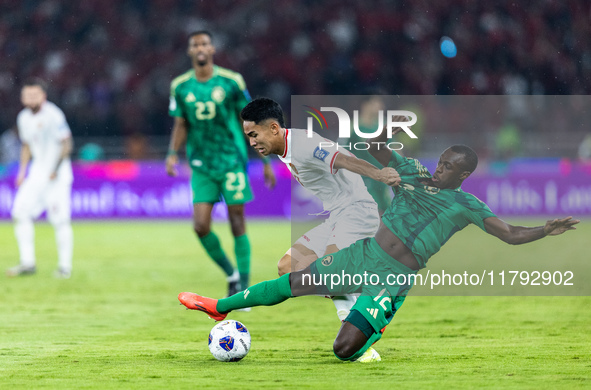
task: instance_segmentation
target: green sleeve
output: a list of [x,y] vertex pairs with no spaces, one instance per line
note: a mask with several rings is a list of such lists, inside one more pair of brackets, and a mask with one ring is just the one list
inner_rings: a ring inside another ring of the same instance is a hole
[[171,89],[169,105],[169,115],[173,117],[184,117],[183,107],[182,103],[177,95],[177,92],[176,87],[171,85]]
[[392,156],[389,163],[388,162],[388,167],[396,168],[405,161],[405,158],[395,151],[392,151]]
[[467,207],[470,211],[471,215],[470,221],[477,226],[482,230],[486,232],[484,225],[484,219],[491,217],[497,217],[490,209],[486,204],[473,195],[469,194]]

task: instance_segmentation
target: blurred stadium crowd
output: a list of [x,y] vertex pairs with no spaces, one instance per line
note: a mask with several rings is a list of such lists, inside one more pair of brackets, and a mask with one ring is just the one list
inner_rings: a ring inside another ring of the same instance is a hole
[[[50,98],[64,110],[75,137],[127,136],[136,145],[145,142],[143,137],[168,136],[171,123],[167,111],[170,80],[191,66],[185,53],[187,33],[199,29],[211,30],[217,48],[216,63],[242,73],[253,96],[268,96],[280,101],[289,112],[290,94],[365,94],[378,89],[386,94],[453,95],[495,94],[504,95],[538,94],[583,95],[591,92],[591,7],[587,0],[501,1],[440,0],[436,2],[391,0],[257,1],[235,0],[197,1],[187,0],[89,0],[68,2],[56,0],[0,0],[0,105],[0,132],[13,126],[20,107],[19,97],[21,81],[32,74],[50,81]],[[453,38],[458,48],[458,56],[448,60],[439,53],[439,40],[443,35]]]

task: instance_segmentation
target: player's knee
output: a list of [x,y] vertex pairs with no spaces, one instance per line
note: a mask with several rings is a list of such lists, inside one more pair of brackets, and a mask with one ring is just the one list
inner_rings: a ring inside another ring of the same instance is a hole
[[355,354],[358,350],[360,349],[344,337],[337,337],[333,344],[333,350],[336,357],[341,360],[350,360]]
[[244,216],[242,213],[238,214],[234,213],[230,213],[229,216],[230,223],[232,234],[236,237],[240,236],[245,234],[246,230],[245,227],[245,223]]
[[71,224],[70,223],[70,218],[67,214],[61,213],[58,214],[54,213],[48,213],[47,218],[49,223],[55,228],[65,225]]
[[278,272],[279,276],[281,276],[287,273],[291,272],[291,256],[287,254],[286,254],[279,260],[278,265]]
[[204,222],[205,221],[194,221],[193,226],[193,228],[195,232],[199,237],[203,237],[210,233],[210,228],[209,224]]

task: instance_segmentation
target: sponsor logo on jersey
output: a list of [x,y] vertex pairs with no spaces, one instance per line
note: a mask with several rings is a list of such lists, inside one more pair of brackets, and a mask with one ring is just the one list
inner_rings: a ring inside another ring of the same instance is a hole
[[330,153],[329,151],[320,148],[322,147],[318,146],[317,146],[314,151],[313,153],[314,157],[324,162],[326,158]]
[[190,93],[185,97],[185,102],[189,103],[197,101],[196,100],[196,98],[192,92],[188,92]]
[[216,86],[212,91],[211,93],[211,97],[215,102],[220,103],[225,99],[226,95],[226,93],[224,89],[220,86]]
[[203,164],[204,163],[200,160],[195,159],[191,161],[191,165],[197,167],[201,167]]
[[333,261],[333,256],[331,255],[327,255],[329,256],[324,257],[321,262],[323,266],[329,266],[331,265]]

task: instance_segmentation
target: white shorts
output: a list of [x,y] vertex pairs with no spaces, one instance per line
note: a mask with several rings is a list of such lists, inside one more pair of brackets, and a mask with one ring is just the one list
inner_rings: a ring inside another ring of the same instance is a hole
[[345,248],[357,241],[364,238],[375,236],[380,224],[380,217],[376,203],[364,202],[355,202],[346,208],[336,213],[331,213],[330,217],[318,226],[310,230],[300,237],[296,242],[314,251],[318,257],[322,257],[325,253],[326,247],[333,244],[339,249]]
[[13,219],[28,218],[35,219],[39,217],[43,211],[47,211],[47,217],[50,223],[55,224],[70,222],[71,210],[71,192],[72,184],[71,180],[60,180],[59,178],[50,181],[27,177],[17,191],[12,210],[12,215]]

